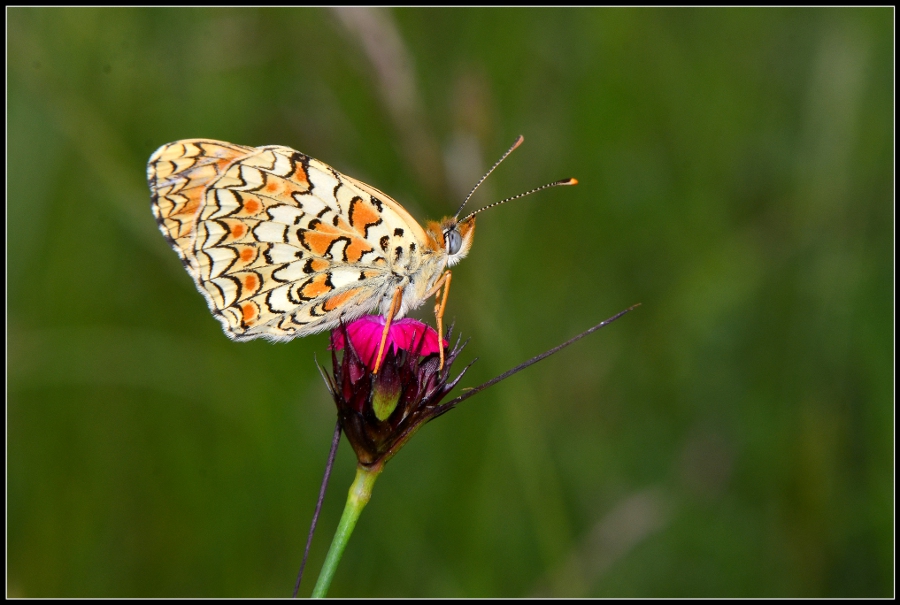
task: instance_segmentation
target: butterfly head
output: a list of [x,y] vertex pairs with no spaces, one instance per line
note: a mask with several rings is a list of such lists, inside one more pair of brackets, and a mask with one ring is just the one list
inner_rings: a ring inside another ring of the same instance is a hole
[[459,221],[456,217],[445,217],[440,223],[436,222],[429,223],[427,230],[431,237],[444,252],[447,256],[447,266],[453,266],[466,256],[471,246],[474,235],[476,217],[473,215]]

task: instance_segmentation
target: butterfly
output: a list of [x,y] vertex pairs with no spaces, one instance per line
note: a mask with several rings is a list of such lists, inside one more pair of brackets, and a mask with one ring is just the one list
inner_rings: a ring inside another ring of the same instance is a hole
[[[440,334],[451,278],[450,268],[467,255],[473,240],[476,214],[486,208],[556,185],[576,184],[575,179],[562,180],[496,203],[458,219],[464,204],[455,215],[422,227],[397,201],[371,186],[343,174],[324,163],[286,146],[249,147],[210,139],[185,139],[161,146],[150,157],[147,170],[152,212],[162,233],[177,254],[227,336],[239,342],[260,337],[279,342],[332,329],[375,310],[387,316],[386,335],[391,320],[419,307],[432,296],[436,296],[435,313]],[[522,136],[475,186],[466,201],[480,184],[522,141]]]

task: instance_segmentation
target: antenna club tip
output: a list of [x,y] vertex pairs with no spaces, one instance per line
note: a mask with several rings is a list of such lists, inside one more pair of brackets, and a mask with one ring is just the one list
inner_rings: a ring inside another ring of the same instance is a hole
[[569,178],[569,179],[563,181],[559,184],[566,185],[576,185],[579,183],[577,179],[573,178]]
[[516,140],[512,148],[512,149],[516,149],[519,146],[524,142],[524,137],[523,135],[519,135]]

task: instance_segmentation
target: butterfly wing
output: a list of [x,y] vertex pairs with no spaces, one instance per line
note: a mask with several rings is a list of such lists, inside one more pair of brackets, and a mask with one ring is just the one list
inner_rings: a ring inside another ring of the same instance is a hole
[[252,148],[214,140],[188,139],[162,146],[152,155],[148,163],[148,182],[152,193],[151,209],[161,231],[181,259],[190,275],[197,280],[198,270],[193,252],[193,237],[195,225],[203,203],[206,186],[222,174],[231,163],[253,151]]
[[[261,337],[282,341],[335,327],[341,320],[349,321],[388,302],[400,277],[418,258],[420,226],[392,199],[341,174],[325,164],[292,149],[279,146],[249,148],[211,141],[204,142],[188,141],[165,146],[151,158],[150,185],[154,193],[154,214],[164,218],[160,225],[228,335],[239,341]],[[171,201],[170,181],[192,192],[181,205],[187,207],[197,198],[191,219]],[[210,150],[210,157],[205,162],[183,162],[178,156],[180,150]],[[215,166],[217,173],[202,182],[192,171],[197,163]],[[161,158],[175,166],[170,170],[160,170]],[[186,166],[183,175],[176,168]]]

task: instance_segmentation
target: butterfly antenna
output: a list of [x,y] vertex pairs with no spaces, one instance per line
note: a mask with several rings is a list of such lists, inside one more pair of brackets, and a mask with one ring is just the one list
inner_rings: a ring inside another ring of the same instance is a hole
[[491,204],[473,212],[472,212],[459,222],[462,222],[483,211],[510,201],[516,200],[532,194],[552,187],[577,185],[578,183],[577,179],[573,178],[569,178],[544,185],[531,190]]
[[454,216],[458,217],[464,207],[478,188],[486,179],[517,147],[521,145],[524,140],[523,136],[519,135],[514,143],[503,155],[475,185],[457,211]]

